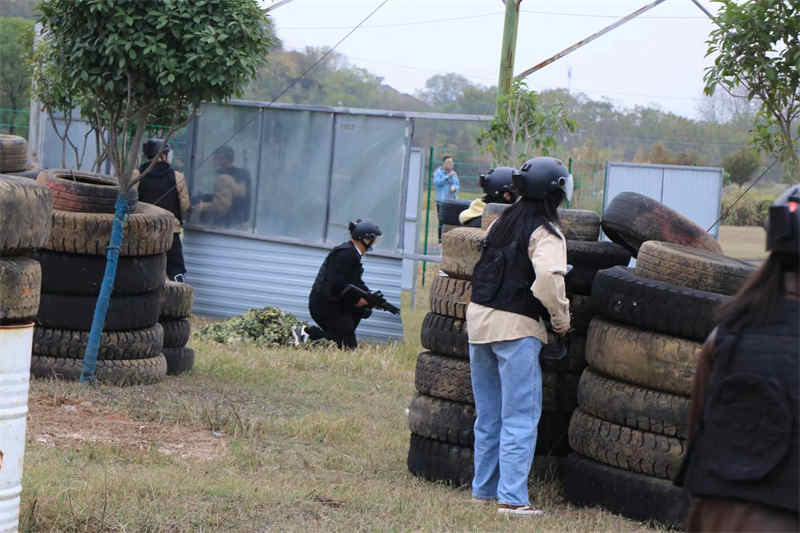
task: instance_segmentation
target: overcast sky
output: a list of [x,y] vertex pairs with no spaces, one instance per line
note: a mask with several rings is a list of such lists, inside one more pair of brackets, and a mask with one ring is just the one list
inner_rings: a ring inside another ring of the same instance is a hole
[[[669,0],[528,77],[529,86],[536,89],[568,88],[570,84],[568,73],[572,72],[571,89],[596,99],[607,98],[620,106],[651,105],[689,117],[696,117],[698,104],[702,97],[702,77],[709,60],[705,60],[706,40],[713,24],[690,0]],[[455,72],[483,85],[497,84],[504,9],[501,0],[390,0],[374,16],[337,48],[355,64],[383,77],[385,82],[401,91],[411,93],[423,87],[428,78],[438,73]],[[650,0],[522,0],[514,73],[528,68],[652,1]],[[381,0],[295,0],[272,11],[279,36],[287,49],[301,49],[306,46],[332,46],[379,4]],[[716,7],[708,0],[700,1],[712,13]],[[271,5],[273,0],[261,0],[264,5]]]

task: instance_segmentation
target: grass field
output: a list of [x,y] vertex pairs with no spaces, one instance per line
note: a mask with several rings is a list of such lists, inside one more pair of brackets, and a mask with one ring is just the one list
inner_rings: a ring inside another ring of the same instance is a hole
[[263,349],[247,345],[224,346],[191,339],[198,358],[193,372],[152,386],[121,388],[42,380],[32,381],[22,500],[21,531],[118,532],[248,531],[659,531],[598,509],[578,509],[564,502],[558,481],[542,482],[532,489],[538,504],[548,513],[536,519],[499,518],[493,507],[471,504],[469,491],[423,481],[410,475],[405,464],[409,437],[405,412],[413,393],[415,359],[419,349],[419,327],[427,305],[424,295],[415,310],[404,301],[406,344],[364,345],[351,354],[333,350]]

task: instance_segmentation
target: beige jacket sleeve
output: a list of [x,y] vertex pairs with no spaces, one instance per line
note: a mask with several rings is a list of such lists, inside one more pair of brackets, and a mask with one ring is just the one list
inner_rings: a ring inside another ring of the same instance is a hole
[[199,203],[193,209],[200,217],[208,215],[215,216],[223,216],[229,212],[232,206],[234,195],[238,190],[239,186],[231,175],[221,174],[217,176],[214,188],[214,192],[212,201]]
[[185,176],[182,172],[175,171],[176,185],[176,190],[178,195],[180,212],[182,220],[186,221],[188,212],[190,207],[190,199]]
[[532,233],[529,245],[529,253],[536,277],[531,289],[534,296],[546,307],[550,314],[552,327],[558,333],[565,333],[570,327],[569,301],[566,296],[565,282],[564,277],[567,273],[566,240],[561,234],[561,239],[548,231],[545,226],[541,226]]

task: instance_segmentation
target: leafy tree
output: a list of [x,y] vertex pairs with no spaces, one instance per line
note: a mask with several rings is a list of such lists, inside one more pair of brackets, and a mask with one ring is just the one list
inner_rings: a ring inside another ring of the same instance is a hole
[[446,74],[438,74],[430,78],[426,82],[425,89],[418,92],[418,96],[427,103],[433,106],[442,106],[455,103],[463,96],[465,90],[474,85],[465,77],[456,73],[450,73]]
[[742,148],[727,155],[723,158],[722,165],[726,173],[732,182],[741,185],[748,182],[755,172],[761,166],[761,158],[759,154],[750,148]]
[[118,252],[127,205],[125,194],[138,179],[133,176],[147,123],[156,122],[170,127],[167,138],[195,114],[202,101],[223,101],[240,92],[252,77],[269,51],[271,40],[267,16],[255,0],[213,0],[144,2],[136,0],[42,0],[39,7],[46,40],[34,63],[40,80],[55,78],[59,80],[47,90],[36,84],[37,96],[48,110],[64,110],[65,105],[77,105],[96,130],[119,181],[120,188],[103,285],[99,296],[84,362],[82,380],[93,376],[97,350],[115,274]]
[[498,100],[498,111],[486,130],[482,129],[477,141],[491,157],[493,166],[507,165],[515,167],[535,155],[550,155],[556,147],[560,139],[559,134],[566,130],[572,132],[576,126],[575,121],[568,118],[562,104],[558,103],[548,107],[541,103],[539,95],[535,91],[528,89],[524,81],[514,80],[508,95],[501,96]]
[[[27,108],[31,81],[31,68],[30,63],[33,47],[34,22],[20,18],[0,18],[0,108],[8,108],[15,110]],[[11,133],[14,133],[12,124]]]
[[707,56],[717,55],[713,64],[705,73],[705,92],[710,95],[719,87],[730,92],[740,86],[746,88],[748,99],[758,99],[761,103],[752,132],[752,142],[756,147],[775,154],[784,164],[785,180],[800,181],[800,160],[798,153],[800,138],[797,122],[800,117],[800,17],[800,4],[794,0],[753,0],[742,3],[731,0],[715,0],[722,5],[717,16],[718,27],[711,31]]

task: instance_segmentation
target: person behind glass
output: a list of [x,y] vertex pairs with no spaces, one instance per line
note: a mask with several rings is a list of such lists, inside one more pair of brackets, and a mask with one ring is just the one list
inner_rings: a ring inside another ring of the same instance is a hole
[[531,504],[528,493],[528,478],[535,451],[538,424],[542,409],[542,382],[539,355],[543,344],[549,342],[545,320],[549,319],[556,334],[565,335],[570,327],[569,302],[566,296],[564,277],[567,271],[566,240],[560,229],[557,208],[572,192],[572,178],[562,162],[550,157],[537,157],[526,162],[513,176],[513,184],[521,198],[506,210],[488,228],[484,249],[473,271],[471,300],[466,313],[469,346],[471,378],[477,418],[474,425],[474,475],[471,494],[476,501],[498,501],[498,512],[524,516],[540,514]]
[[[174,170],[171,165],[172,154],[170,146],[161,139],[151,138],[143,144],[142,151],[147,161],[139,167],[139,172],[143,173],[138,185],[138,197],[140,201],[156,205],[171,212],[176,220],[173,243],[167,254],[167,277],[171,280],[183,282],[186,271],[182,250],[180,231],[190,207],[188,191],[185,178],[183,174]],[[155,158],[156,162],[149,172],[144,173]]]
[[768,259],[751,275],[737,294],[717,311],[718,326],[713,330],[701,349],[695,374],[689,410],[689,449],[675,483],[685,486],[690,495],[687,531],[800,531],[798,504],[800,500],[798,426],[800,335],[800,273],[800,184],[788,189],[770,208],[767,241]]
[[234,151],[230,146],[224,145],[215,150],[212,160],[216,176],[213,193],[202,196],[192,207],[193,219],[202,224],[211,224],[227,228],[237,228],[245,225],[250,221],[251,177],[249,171],[243,168],[234,166]]
[[[452,156],[445,156],[442,160],[442,164],[434,173],[433,182],[435,190],[435,199],[437,207],[437,214],[440,213],[441,202],[455,199],[460,186],[458,176],[454,169],[454,162]],[[441,242],[442,228],[441,216],[439,217],[438,234],[439,243]]]
[[498,167],[490,170],[486,175],[479,176],[479,184],[484,192],[484,197],[475,199],[471,202],[468,208],[462,211],[459,215],[459,222],[463,225],[467,224],[471,221],[482,216],[487,203],[513,204],[517,200],[517,195],[513,187],[513,175],[515,170],[510,167]]
[[375,246],[382,233],[379,227],[373,222],[360,219],[349,224],[351,239],[333,248],[320,267],[309,296],[309,307],[312,318],[319,325],[306,329],[305,326],[292,328],[295,344],[326,338],[336,342],[339,348],[352,349],[358,347],[355,331],[361,320],[367,318],[372,314],[366,299],[345,291],[349,285],[353,285],[365,291],[370,292],[362,278],[364,270],[361,261],[364,254]]

